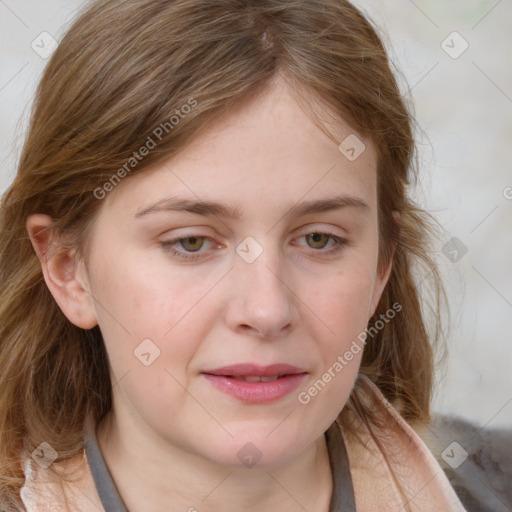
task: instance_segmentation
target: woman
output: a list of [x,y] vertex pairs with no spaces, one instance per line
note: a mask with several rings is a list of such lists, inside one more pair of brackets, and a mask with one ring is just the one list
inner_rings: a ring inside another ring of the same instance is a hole
[[182,510],[439,511],[465,510],[435,460],[413,429],[428,422],[437,329],[429,339],[413,275],[416,263],[423,263],[434,282],[434,306],[438,311],[443,289],[428,251],[429,235],[434,233],[427,216],[406,196],[414,169],[412,123],[377,32],[356,8],[346,1],[202,1],[108,0],[92,2],[77,18],[49,62],[38,89],[31,124],[15,180],[3,198],[1,265],[1,501],[4,510]]

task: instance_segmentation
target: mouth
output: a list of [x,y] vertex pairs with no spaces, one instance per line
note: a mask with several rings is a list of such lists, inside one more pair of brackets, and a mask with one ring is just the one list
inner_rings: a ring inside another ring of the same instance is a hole
[[213,387],[223,393],[231,396],[244,403],[259,404],[276,401],[283,398],[297,388],[308,372],[295,366],[284,364],[277,364],[266,366],[260,366],[249,363],[230,366],[201,372],[204,377],[211,383]]

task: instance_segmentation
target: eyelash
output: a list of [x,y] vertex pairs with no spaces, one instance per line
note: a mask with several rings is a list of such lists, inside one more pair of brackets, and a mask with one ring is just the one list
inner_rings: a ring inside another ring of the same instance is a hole
[[[160,244],[163,248],[174,256],[190,261],[194,261],[202,257],[204,251],[198,251],[194,253],[190,253],[179,251],[172,246],[178,242],[191,238],[198,238],[207,240],[211,242],[215,243],[212,239],[206,236],[202,236],[190,234],[166,241],[161,241]],[[312,251],[322,253],[327,256],[333,255],[339,253],[344,247],[349,245],[348,240],[328,232],[313,231],[305,234],[300,237],[301,238],[312,234],[325,235],[334,240],[335,244],[330,250],[319,249],[312,249]]]

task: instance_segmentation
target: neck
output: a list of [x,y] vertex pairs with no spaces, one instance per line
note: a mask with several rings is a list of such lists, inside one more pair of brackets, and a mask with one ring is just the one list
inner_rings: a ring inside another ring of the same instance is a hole
[[151,512],[165,509],[171,512],[212,512],[226,509],[226,503],[233,510],[256,512],[280,509],[290,511],[314,510],[320,512],[328,512],[332,493],[332,478],[326,442],[323,435],[290,462],[272,469],[235,469],[222,466],[200,456],[181,449],[144,430],[135,428],[133,421],[126,423],[111,413],[99,425],[97,431],[98,443],[119,492],[129,511],[140,511]]

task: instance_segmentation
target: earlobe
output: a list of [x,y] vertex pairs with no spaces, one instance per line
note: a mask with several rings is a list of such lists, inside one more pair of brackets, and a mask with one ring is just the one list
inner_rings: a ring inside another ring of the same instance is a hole
[[67,248],[59,241],[58,237],[52,229],[53,221],[50,216],[42,214],[32,214],[27,218],[26,227],[34,249],[40,261],[45,282],[55,300],[66,317],[75,325],[84,329],[89,329],[98,324],[95,312],[92,296],[89,289],[89,284],[83,261],[77,257],[76,250]]

